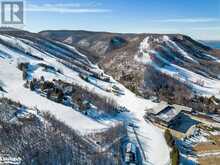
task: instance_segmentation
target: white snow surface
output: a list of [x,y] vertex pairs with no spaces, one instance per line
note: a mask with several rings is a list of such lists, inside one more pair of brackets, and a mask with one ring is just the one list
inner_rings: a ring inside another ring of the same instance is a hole
[[[88,83],[80,78],[78,73],[66,67],[57,61],[56,57],[49,53],[43,53],[19,40],[9,36],[5,36],[1,35],[0,38],[12,44],[16,44],[30,52],[30,50],[33,55],[38,56],[44,59],[44,62],[33,58],[24,53],[18,52],[5,46],[0,43],[0,81],[4,86],[4,88],[7,92],[3,95],[15,101],[18,101],[31,108],[36,107],[41,111],[50,113],[63,122],[80,133],[84,134],[105,129],[112,125],[116,121],[120,120],[134,123],[137,126],[136,131],[146,159],[143,160],[143,164],[158,165],[166,165],[170,163],[169,153],[169,149],[161,131],[150,123],[147,123],[143,118],[146,108],[150,108],[157,105],[148,100],[138,97],[119,83],[115,82],[121,89],[125,91],[125,95],[117,96],[112,93],[107,92],[98,86],[100,85],[104,87],[112,84],[110,84],[98,81],[94,81],[96,85]],[[35,92],[25,88],[23,85],[25,82],[22,78],[22,72],[17,69],[17,62],[22,60],[28,61],[32,67],[31,76],[38,78],[43,75],[46,80],[59,79],[72,83],[73,82],[84,87],[87,87],[89,91],[95,92],[102,96],[106,96],[112,98],[120,105],[125,107],[131,111],[129,112],[122,113],[110,120],[98,121],[88,117],[69,107],[59,104],[39,95]],[[44,63],[53,66],[62,70],[63,74],[42,71],[42,68],[37,66],[38,63]],[[134,135],[129,133],[131,138]]]
[[[170,62],[163,57],[159,52],[153,49],[151,49],[149,41],[149,37],[146,37],[141,43],[139,49],[139,53],[135,56],[135,60],[144,64],[149,64],[153,66],[156,69],[188,85],[192,86],[195,92],[200,95],[207,96],[215,96],[220,99],[220,80],[203,76],[203,75],[199,74]],[[184,57],[195,63],[199,62],[189,56],[187,52],[186,52],[178,46],[175,42],[171,40],[168,36],[164,35],[160,41],[159,39],[155,42],[163,42],[167,43],[167,45],[175,49]],[[156,64],[153,60],[151,56],[154,56],[161,60],[164,64],[163,66],[160,66]],[[217,62],[219,62],[220,60],[208,54],[202,54],[216,61]]]
[[167,36],[165,36],[167,35],[163,36],[163,40],[172,48],[176,49],[178,51],[186,58],[196,63],[198,62],[196,61],[191,57],[189,56],[187,52],[186,52],[182,49],[173,41]]

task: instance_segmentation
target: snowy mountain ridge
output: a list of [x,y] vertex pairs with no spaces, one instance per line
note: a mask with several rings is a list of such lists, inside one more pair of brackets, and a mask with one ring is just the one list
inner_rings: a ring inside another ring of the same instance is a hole
[[[213,48],[207,45],[203,42],[197,41],[188,36],[180,34],[154,34],[146,33],[136,34],[97,32],[71,30],[67,31],[63,30],[49,30],[38,33],[42,36],[68,44],[78,48],[83,51],[87,55],[89,59],[99,64],[106,72],[117,80],[123,83],[126,87],[144,95],[152,88],[149,80],[152,76],[146,74],[153,71],[149,70],[148,66],[153,66],[154,70],[160,73],[166,73],[166,75],[189,87],[192,93],[201,96],[210,96],[214,95],[219,98],[219,85],[220,66],[219,62],[220,56],[219,50]],[[71,40],[65,41],[71,38]],[[152,79],[151,81],[156,81]]]
[[170,76],[188,85],[193,87],[193,88],[198,94],[211,96],[213,95],[219,97],[220,91],[220,79],[219,74],[220,76],[219,70],[216,71],[208,68],[205,63],[211,64],[215,65],[219,67],[220,65],[220,58],[214,56],[210,54],[205,50],[200,48],[194,47],[196,48],[189,47],[195,51],[193,51],[186,47],[186,44],[182,43],[183,38],[177,39],[175,37],[176,42],[171,39],[173,38],[166,35],[157,37],[147,36],[140,44],[139,50],[135,58],[139,62],[144,64],[153,66],[157,70]]
[[[91,63],[89,59],[75,48],[68,45],[50,40],[42,37],[36,34],[25,32],[6,32],[8,31],[0,33],[0,84],[4,91],[0,90],[0,95],[20,103],[30,108],[36,108],[43,112],[48,112],[53,115],[59,120],[64,123],[69,127],[75,130],[85,137],[88,134],[101,131],[109,128],[122,121],[128,123],[132,123],[137,126],[136,130],[137,134],[136,136],[130,131],[129,136],[133,142],[139,145],[135,137],[138,136],[143,149],[142,156],[144,155],[143,164],[156,164],[164,165],[169,164],[169,150],[165,140],[161,131],[149,123],[146,123],[143,117],[145,114],[145,110],[157,105],[148,100],[138,97],[123,86],[104,73],[98,66]],[[115,101],[118,105],[126,107],[131,112],[124,112],[119,114],[114,117],[94,118],[87,116],[73,108],[46,98],[39,90],[33,91],[29,89],[25,88],[24,72],[18,69],[18,64],[28,65],[27,68],[27,80],[30,81],[44,77],[45,81],[51,82],[55,80],[60,80],[67,83],[76,85],[96,94],[100,96],[109,98]],[[123,92],[123,94],[116,95],[108,90],[114,85],[119,87]],[[91,75],[98,75],[98,77],[91,77]],[[110,81],[103,81],[105,80],[110,78]],[[98,78],[102,74],[102,79]],[[81,78],[86,75],[86,78]]]

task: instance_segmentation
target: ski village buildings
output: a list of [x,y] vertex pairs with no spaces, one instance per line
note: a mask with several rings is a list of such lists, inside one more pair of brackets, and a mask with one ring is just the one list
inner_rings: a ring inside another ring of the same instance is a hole
[[187,112],[187,113],[192,111],[192,108],[187,107],[179,105],[173,104],[175,105],[169,105],[169,104],[165,102],[162,102],[155,107],[154,108],[149,114],[148,112],[148,119],[153,122],[161,125],[166,127],[170,127],[171,125],[175,123],[176,119],[179,119],[177,118],[181,117],[181,112]]

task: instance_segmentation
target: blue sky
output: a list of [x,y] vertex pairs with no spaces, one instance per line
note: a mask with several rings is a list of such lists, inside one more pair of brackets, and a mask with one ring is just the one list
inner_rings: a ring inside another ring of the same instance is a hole
[[220,39],[220,0],[26,0],[25,25],[25,29],[35,32],[43,30],[54,29],[87,30],[100,31],[123,32],[130,32],[139,33],[143,32],[156,33],[183,33],[191,36],[197,39],[215,40]]

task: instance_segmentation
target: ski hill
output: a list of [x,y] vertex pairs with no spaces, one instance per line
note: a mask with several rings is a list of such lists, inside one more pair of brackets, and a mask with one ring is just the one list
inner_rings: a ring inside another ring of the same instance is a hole
[[[137,96],[104,72],[98,65],[92,63],[89,58],[74,47],[58,41],[54,41],[41,36],[41,35],[24,31],[2,31],[0,34],[0,86],[2,90],[0,90],[0,96],[5,97],[22,104],[26,106],[30,109],[35,108],[42,112],[48,112],[72,129],[77,131],[80,135],[85,136],[90,133],[99,132],[117,124],[119,122],[135,125],[135,132],[129,131],[129,136],[133,142],[142,148],[142,152],[141,152],[143,164],[168,165],[170,161],[169,156],[169,149],[161,131],[150,123],[148,123],[144,120],[145,110],[157,105],[150,101]],[[114,101],[120,106],[125,108],[129,111],[120,113],[115,116],[103,116],[101,115],[95,118],[84,114],[73,108],[64,104],[59,103],[47,98],[43,94],[36,90],[30,90],[25,87],[25,83],[34,79],[40,79],[44,77],[45,81],[61,81],[66,83],[73,84],[99,96],[108,98]],[[18,68],[19,64],[27,64],[24,81],[24,72]],[[113,92],[113,86],[117,86],[119,92]],[[210,59],[214,61],[218,59]]]
[[[155,80],[149,80],[152,78],[147,75],[152,71],[147,68],[150,66],[158,73],[165,74],[170,77],[189,87],[192,93],[201,96],[214,96],[219,97],[219,85],[220,65],[219,61],[220,57],[219,50],[215,47],[211,47],[208,43],[195,40],[188,36],[180,34],[153,34],[147,33],[135,34],[98,32],[66,30],[49,30],[40,32],[41,36],[42,36],[68,44],[78,48],[88,54],[88,58],[97,63],[109,74],[113,76],[115,80],[122,82],[126,87],[137,90],[141,93],[145,93],[146,88],[153,85],[159,87],[159,85],[155,83]],[[130,82],[131,79],[132,85]]]
[[200,95],[211,96],[215,96],[219,97],[220,85],[219,68],[220,64],[220,60],[219,56],[215,56],[211,51],[211,48],[199,42],[193,40],[185,36],[180,35],[175,36],[171,35],[162,35],[157,37],[153,36],[149,36],[144,39],[140,44],[139,50],[135,58],[139,62],[152,66],[158,71],[168,75],[173,78],[191,87],[196,92]]

